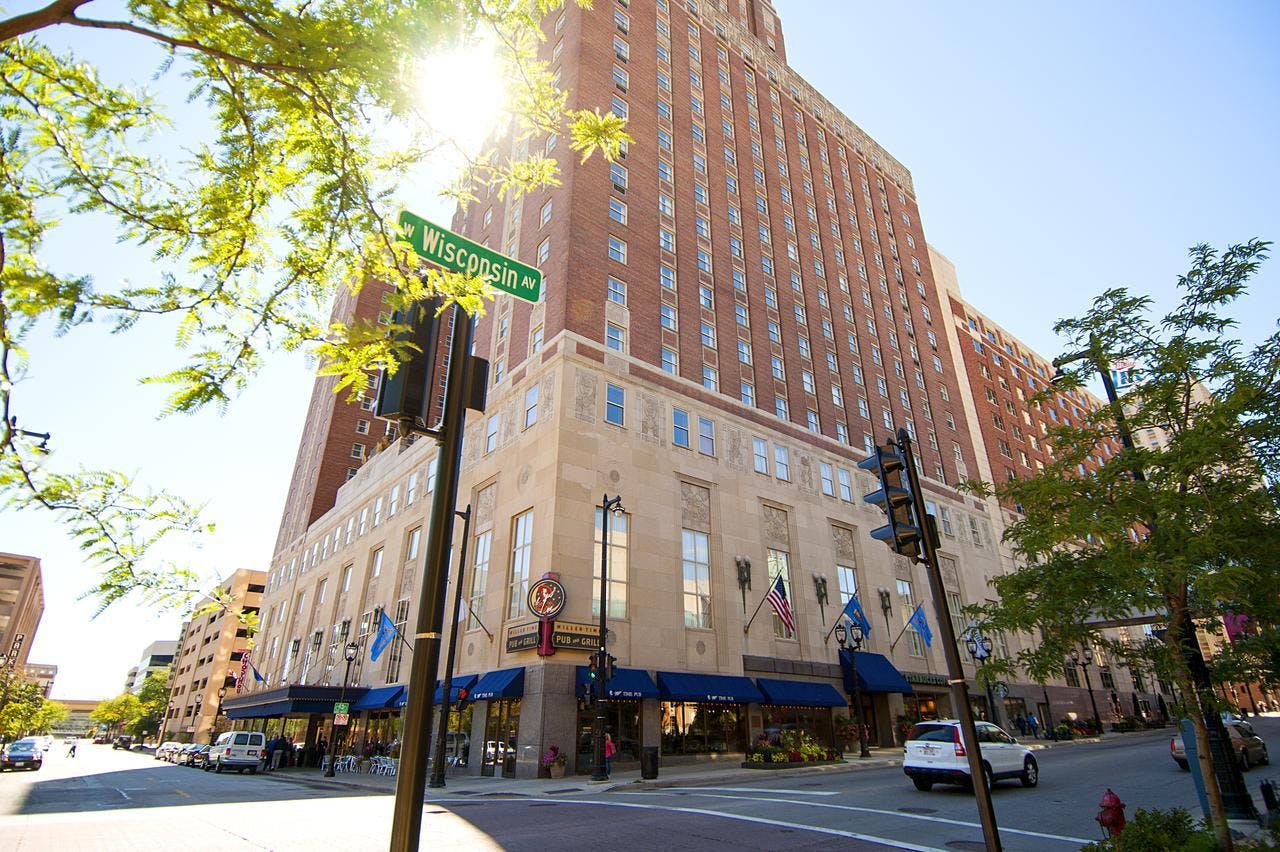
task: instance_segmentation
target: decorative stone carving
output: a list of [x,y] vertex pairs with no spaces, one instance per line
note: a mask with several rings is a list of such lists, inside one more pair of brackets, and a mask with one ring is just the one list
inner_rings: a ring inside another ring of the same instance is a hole
[[477,493],[475,509],[475,525],[479,527],[493,521],[494,512],[496,501],[496,484],[492,484]]
[[839,559],[847,560],[851,563],[855,558],[853,538],[852,533],[849,529],[837,526],[832,526],[832,536],[835,547],[836,554]]
[[555,398],[556,378],[554,373],[548,373],[539,380],[539,422],[555,411]]
[[728,426],[725,430],[725,443],[724,456],[726,464],[731,470],[740,471],[746,471],[745,445],[744,434],[739,430]]
[[790,544],[788,518],[786,511],[770,506],[763,506],[762,511],[764,523],[764,531],[766,542],[773,544],[781,544],[788,548]]
[[814,461],[812,457],[806,454],[799,455],[799,484],[802,491],[809,493],[817,493],[817,489],[815,484]]
[[597,415],[598,376],[591,372],[580,368],[575,370],[575,390],[574,413],[577,419],[587,422],[595,422]]
[[640,397],[641,409],[641,419],[640,430],[642,438],[659,445],[663,444],[662,429],[662,414],[663,406],[658,398],[650,394],[642,393]]
[[710,526],[710,493],[708,489],[691,483],[681,482],[681,498],[682,524],[686,527],[692,529],[708,530]]

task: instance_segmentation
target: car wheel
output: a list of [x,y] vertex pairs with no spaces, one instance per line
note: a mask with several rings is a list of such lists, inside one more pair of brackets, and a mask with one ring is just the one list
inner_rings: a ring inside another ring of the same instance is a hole
[[220,763],[216,765],[215,770],[214,770],[216,774],[221,774],[223,771],[223,765]]
[[258,770],[256,766],[248,769],[248,773],[251,775],[256,775]]
[[991,792],[994,786],[994,780],[992,770],[990,766],[984,762],[983,767],[983,781],[985,788],[988,792]]
[[922,778],[913,778],[912,781],[917,790],[927,792],[931,790],[933,786],[933,781]]
[[1182,771],[1189,772],[1190,770],[1188,761],[1184,760],[1174,760],[1178,766]]
[[1264,745],[1259,762],[1260,765],[1269,765],[1269,754],[1266,747]]
[[1032,788],[1038,786],[1038,766],[1034,758],[1028,756],[1024,762],[1024,768],[1020,778],[1022,786],[1028,788]]

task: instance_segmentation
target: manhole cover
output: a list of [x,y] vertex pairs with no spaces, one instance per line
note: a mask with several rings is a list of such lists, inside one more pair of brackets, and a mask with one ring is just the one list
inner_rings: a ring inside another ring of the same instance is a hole
[[900,812],[911,814],[930,814],[937,813],[937,809],[922,807],[901,807],[897,809]]
[[959,840],[953,840],[946,843],[946,847],[950,849],[963,850],[967,852],[985,852],[986,848],[985,843],[977,841]]

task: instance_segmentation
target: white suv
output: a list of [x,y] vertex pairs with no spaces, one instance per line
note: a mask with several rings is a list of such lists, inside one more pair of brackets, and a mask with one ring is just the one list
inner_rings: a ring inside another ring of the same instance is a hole
[[260,761],[264,758],[265,736],[260,732],[234,731],[221,734],[210,749],[205,767],[219,773],[227,769],[235,769],[241,772],[247,769],[250,774],[256,774]]
[[[971,786],[970,769],[959,722],[955,720],[924,721],[913,727],[905,745],[903,765],[904,773],[911,778],[917,789],[928,792],[936,782]],[[988,789],[999,779],[1018,778],[1024,787],[1035,787],[1038,783],[1038,765],[1031,751],[997,726],[979,720],[976,724],[981,755]]]

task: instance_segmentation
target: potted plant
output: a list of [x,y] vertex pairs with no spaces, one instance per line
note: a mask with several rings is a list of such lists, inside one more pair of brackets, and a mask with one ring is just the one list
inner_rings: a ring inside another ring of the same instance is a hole
[[546,769],[552,779],[560,779],[564,777],[566,766],[566,758],[557,745],[551,745],[546,753],[543,754],[540,759],[540,765]]

